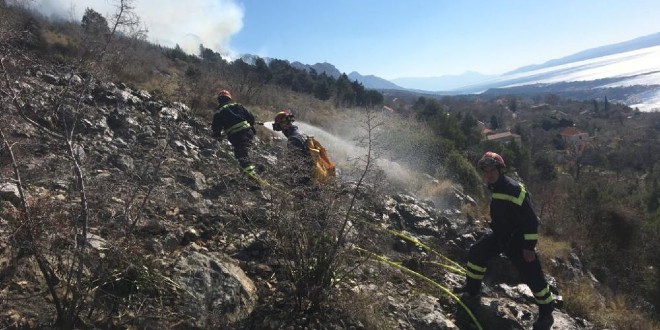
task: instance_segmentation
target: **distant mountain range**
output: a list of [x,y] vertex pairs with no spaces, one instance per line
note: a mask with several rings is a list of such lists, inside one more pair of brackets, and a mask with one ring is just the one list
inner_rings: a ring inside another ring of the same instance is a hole
[[[362,75],[357,72],[351,72],[348,77],[361,83],[367,88],[374,89],[436,95],[479,94],[491,95],[510,94],[544,94],[553,93],[565,97],[576,99],[599,99],[607,96],[609,100],[626,104],[644,111],[660,111],[660,32],[624,42],[593,48],[557,59],[553,59],[541,64],[527,65],[498,76],[486,75],[471,71],[458,75],[447,75],[436,77],[419,77],[399,78],[391,81],[372,75]],[[342,73],[330,63],[320,63],[308,65],[293,61],[292,66],[306,70],[314,69],[318,73],[323,73],[338,78]],[[405,89],[402,85],[410,87]]]
[[[357,72],[353,72],[347,75],[350,80],[353,81],[357,80],[367,88],[374,89],[405,89],[405,88],[398,86],[394,83],[382,78],[372,75],[363,76]],[[295,68],[309,71],[313,69],[318,73],[324,73],[337,79],[342,74],[338,69],[331,64],[326,62],[312,65],[307,65],[296,61],[290,64]]]
[[416,77],[396,78],[391,81],[400,86],[407,86],[411,89],[430,91],[449,91],[464,86],[470,85],[496,77],[493,75],[486,75],[472,71],[468,71],[460,75],[445,75],[437,77]]
[[542,64],[525,66],[506,73],[503,75],[509,75],[541,69],[590,59],[627,52],[632,50],[656,46],[660,45],[660,33],[659,33],[637,38],[629,41],[608,45],[590,49],[557,59],[550,60]]
[[548,61],[542,64],[522,67],[492,79],[455,89],[453,93],[494,95],[509,94],[525,95],[554,93],[562,96],[580,100],[601,99],[607,96],[609,100],[638,108],[643,111],[660,111],[660,33],[625,42],[591,49],[558,59]]

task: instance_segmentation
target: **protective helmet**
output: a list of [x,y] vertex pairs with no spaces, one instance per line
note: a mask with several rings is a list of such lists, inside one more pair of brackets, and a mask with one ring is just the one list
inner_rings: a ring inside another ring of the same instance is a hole
[[225,97],[229,99],[232,99],[232,97],[229,91],[223,89],[219,89],[217,95],[218,99],[222,98],[220,97]]
[[274,132],[275,131],[281,131],[282,129],[282,124],[289,124],[295,121],[295,116],[288,111],[286,110],[278,113],[277,114],[274,119],[274,123],[272,124]]
[[478,169],[483,169],[488,166],[494,166],[498,168],[499,169],[505,169],[506,165],[503,159],[500,155],[496,153],[491,151],[487,151],[478,162],[477,165]]

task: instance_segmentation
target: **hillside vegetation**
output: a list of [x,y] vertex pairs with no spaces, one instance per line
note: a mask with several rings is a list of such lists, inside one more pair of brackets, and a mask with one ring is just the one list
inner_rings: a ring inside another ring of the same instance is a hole
[[[0,217],[0,322],[9,328],[146,328],[307,328],[426,329],[453,322],[460,328],[470,329],[472,322],[457,316],[428,322],[428,314],[452,315],[456,304],[446,297],[437,300],[428,284],[401,271],[374,264],[372,255],[354,252],[356,247],[407,260],[401,263],[446,285],[458,283],[462,277],[424,267],[433,253],[388,234],[387,229],[407,231],[431,242],[429,246],[463,262],[468,244],[486,231],[488,197],[473,166],[486,149],[502,154],[511,172],[527,183],[542,223],[540,249],[544,266],[564,298],[567,323],[586,318],[583,328],[657,329],[660,318],[660,113],[643,113],[603,98],[578,102],[548,94],[423,97],[399,91],[369,91],[343,74],[338,78],[294,68],[285,60],[228,61],[203,45],[195,56],[147,42],[128,1],[121,1],[118,16],[106,18],[89,9],[80,22],[52,22],[0,0],[0,40],[1,80]],[[353,141],[367,151],[357,159],[337,160],[345,164],[341,182],[323,188],[300,185],[280,162],[276,135],[260,126],[256,156],[273,186],[257,188],[241,176],[228,151],[229,145],[210,139],[209,129],[217,88],[226,88],[262,121],[270,121],[276,112],[290,108],[298,119]],[[378,158],[395,161],[417,178],[415,182],[391,183],[376,165]],[[522,314],[531,313],[524,298],[505,297],[503,274],[496,274],[491,285],[499,302],[515,302]],[[514,133],[520,137],[505,143],[485,139],[485,130]],[[207,281],[230,300],[211,300],[199,283]],[[569,126],[589,135],[577,143],[561,133]],[[203,273],[199,268],[232,275],[234,282]],[[514,330],[528,324],[523,320],[505,325]],[[509,314],[489,321],[517,320]]]

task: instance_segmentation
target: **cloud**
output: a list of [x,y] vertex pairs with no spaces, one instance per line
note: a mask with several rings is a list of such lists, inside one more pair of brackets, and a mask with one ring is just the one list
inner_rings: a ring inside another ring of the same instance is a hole
[[[133,1],[134,11],[148,31],[148,39],[153,42],[164,46],[173,47],[178,44],[185,51],[191,54],[198,54],[200,44],[222,54],[231,55],[235,52],[228,48],[231,37],[242,29],[243,23],[244,8],[233,0],[141,0]],[[105,16],[110,21],[120,0],[37,0],[32,6],[46,16],[78,21],[81,19],[86,8],[91,8]]]

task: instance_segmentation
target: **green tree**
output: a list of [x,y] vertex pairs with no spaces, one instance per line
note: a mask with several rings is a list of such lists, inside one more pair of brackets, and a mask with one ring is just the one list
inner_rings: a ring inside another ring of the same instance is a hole
[[298,92],[309,94],[312,94],[314,89],[314,83],[312,79],[308,73],[304,71],[298,71],[294,76],[292,83],[292,90]]
[[449,151],[449,153],[444,163],[447,175],[452,179],[462,185],[466,193],[476,197],[481,198],[483,194],[482,190],[481,179],[475,168],[461,153],[456,150]]
[[200,47],[199,55],[204,61],[215,62],[227,62],[223,60],[219,53],[215,52],[211,49],[205,48],[203,44],[200,44],[199,49]]
[[440,108],[433,117],[429,120],[429,124],[433,127],[435,133],[444,138],[452,142],[456,148],[466,148],[466,137],[461,130],[459,123],[455,116],[451,115]]
[[323,72],[318,78],[315,83],[313,92],[315,97],[320,100],[325,101],[329,100],[332,96],[333,90],[332,85],[333,87],[332,79]]
[[272,74],[269,68],[264,59],[260,58],[257,58],[255,62],[255,74],[258,78],[259,80],[264,82],[265,83],[269,83],[272,79]]
[[171,59],[176,60],[176,59],[186,61],[188,58],[188,56],[182,49],[178,44],[176,44],[175,48],[166,51],[167,56]]
[[416,111],[417,118],[422,121],[428,121],[432,118],[436,116],[439,112],[443,112],[440,105],[437,101],[433,100],[427,101],[424,97],[420,97],[415,104],[414,107]]
[[463,134],[466,138],[466,147],[477,145],[481,141],[482,137],[482,133],[478,128],[478,122],[475,117],[468,113],[460,120],[460,129]]
[[605,96],[604,99],[604,109],[605,113],[609,113],[610,107],[610,106],[607,96]]
[[498,118],[494,115],[492,115],[490,119],[490,123],[491,129],[496,130],[500,127]]
[[655,213],[659,211],[660,205],[660,165],[656,164],[645,180],[646,190],[645,202],[647,211],[650,213]]
[[544,181],[546,182],[554,180],[557,178],[557,173],[556,168],[553,161],[545,155],[541,155],[535,159],[533,164],[536,171],[536,175],[534,179],[540,181]]
[[356,80],[351,83],[351,86],[355,96],[355,105],[362,106],[366,106],[367,104],[366,91],[364,87],[361,83]]
[[276,84],[287,88],[291,88],[293,81],[294,75],[294,71],[287,61],[275,59],[269,63],[270,72],[272,73],[272,81]]
[[426,106],[427,100],[426,98],[422,96],[417,99],[413,105],[413,110],[415,110],[417,112],[421,111]]
[[110,29],[107,22],[106,18],[99,13],[90,8],[87,8],[82,18],[81,25],[84,32],[88,35],[96,37],[104,37],[110,33]]
[[559,95],[555,94],[547,94],[544,99],[547,104],[555,106],[558,105],[561,99]]
[[373,90],[368,90],[366,94],[367,106],[371,106],[380,105],[384,103],[384,96],[380,92]]
[[515,113],[518,109],[518,98],[514,95],[507,95],[506,99],[508,108],[510,111]]
[[597,115],[599,115],[599,105],[597,100],[595,98],[592,102],[594,110],[594,113]]
[[335,82],[335,106],[349,106],[355,104],[355,93],[352,87],[352,85],[346,74],[342,74]]

